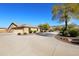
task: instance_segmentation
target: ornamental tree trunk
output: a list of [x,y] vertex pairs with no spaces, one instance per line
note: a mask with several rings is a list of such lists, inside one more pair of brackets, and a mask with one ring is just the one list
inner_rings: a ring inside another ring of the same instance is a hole
[[67,20],[67,19],[65,19],[65,30],[67,30],[67,25],[68,27]]
[[67,19],[68,21],[68,16],[69,15],[65,14],[65,29],[66,31],[68,26]]

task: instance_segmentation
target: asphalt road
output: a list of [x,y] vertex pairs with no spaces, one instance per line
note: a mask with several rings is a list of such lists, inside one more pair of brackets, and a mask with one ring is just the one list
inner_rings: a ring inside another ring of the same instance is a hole
[[8,33],[0,33],[0,56],[79,56],[79,46],[78,45],[74,45],[63,42],[56,39],[55,36],[57,33],[58,32],[50,32],[52,33],[47,32],[49,33],[45,33],[35,34],[25,35],[19,36],[14,34]]

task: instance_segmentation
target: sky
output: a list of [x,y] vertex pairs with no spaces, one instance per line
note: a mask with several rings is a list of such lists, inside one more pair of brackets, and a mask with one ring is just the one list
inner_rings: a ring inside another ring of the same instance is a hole
[[[0,2],[0,27],[7,27],[13,22],[19,24],[24,24],[37,25],[47,23],[51,26],[56,26],[61,24],[56,20],[52,20],[52,15],[51,10],[52,12],[52,6],[56,5],[52,3],[14,3],[16,4],[12,3],[6,3],[8,4],[3,3],[1,4]],[[79,21],[72,21],[78,24]]]

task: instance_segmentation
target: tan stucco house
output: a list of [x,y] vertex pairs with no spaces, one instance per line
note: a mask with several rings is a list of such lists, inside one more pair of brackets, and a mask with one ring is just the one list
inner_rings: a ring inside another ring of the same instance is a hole
[[22,25],[18,25],[14,23],[11,23],[7,30],[7,32],[13,33],[17,34],[18,33],[24,34],[22,33],[27,33],[27,34],[31,32],[29,31],[33,31],[40,32],[40,28],[35,26],[28,25],[24,24]]

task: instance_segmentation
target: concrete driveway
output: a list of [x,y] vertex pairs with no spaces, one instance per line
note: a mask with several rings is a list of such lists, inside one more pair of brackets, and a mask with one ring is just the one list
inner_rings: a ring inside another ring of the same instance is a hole
[[74,45],[63,42],[56,39],[55,36],[58,32],[54,32],[48,33],[50,32],[46,33],[34,34],[19,36],[14,34],[8,33],[0,33],[0,55],[2,56],[6,55],[4,56],[55,56],[53,55],[60,56],[61,54],[61,56],[65,55],[64,56],[74,55],[78,55],[79,57],[79,46],[78,45]]

